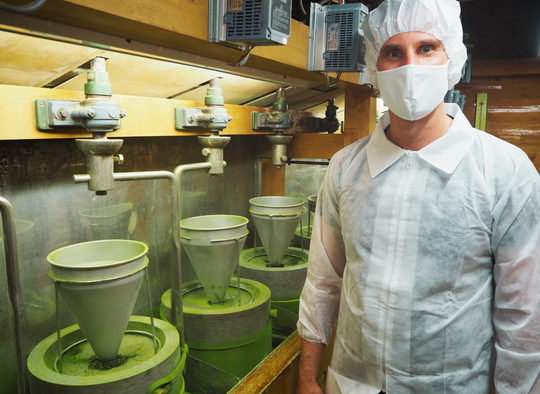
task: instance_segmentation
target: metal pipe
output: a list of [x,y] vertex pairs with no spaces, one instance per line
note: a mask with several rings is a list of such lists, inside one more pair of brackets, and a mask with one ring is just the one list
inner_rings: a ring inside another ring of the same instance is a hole
[[22,5],[17,5],[9,4],[4,2],[0,2],[0,8],[6,11],[18,13],[25,14],[31,13],[38,10],[40,8],[45,4],[47,0],[36,0],[30,3]]
[[[126,172],[114,173],[114,181],[128,181],[149,180],[162,179],[170,181],[172,200],[173,241],[175,252],[175,256],[176,264],[173,264],[172,273],[171,294],[172,292],[171,307],[172,311],[171,316],[171,322],[178,330],[180,337],[181,347],[185,342],[182,310],[176,305],[182,305],[181,282],[181,263],[180,240],[179,226],[180,204],[179,200],[180,186],[179,178],[171,172],[167,171],[146,171],[142,172]],[[74,183],[85,183],[89,182],[91,178],[88,174],[73,175]],[[178,210],[173,208],[178,206]],[[209,162],[204,164],[210,165]]]
[[9,295],[12,306],[14,319],[15,340],[17,359],[19,394],[26,394],[24,359],[22,351],[22,338],[20,320],[20,282],[18,264],[17,239],[13,207],[7,199],[0,197],[0,210],[2,218],[3,236],[6,266],[6,271]]
[[315,165],[328,166],[330,162],[329,160],[325,162],[321,162],[305,160],[299,159],[289,158],[286,163],[286,164],[290,165],[291,164],[296,164]]
[[[173,285],[171,288],[171,318],[182,322],[182,331],[183,329],[182,291],[181,287],[182,283],[181,278],[181,257],[180,234],[181,208],[180,199],[178,198],[175,206],[178,209],[172,209],[175,214],[173,217],[174,223],[173,227],[176,232],[175,239],[175,243],[178,242],[178,246],[176,247],[178,272],[173,272],[173,283],[177,284],[176,289]],[[211,168],[211,162],[203,162],[201,163],[187,164],[176,167],[174,171],[174,178],[177,183],[176,188],[176,195],[181,197],[181,178],[184,172],[201,169],[207,169]],[[183,339],[181,339],[182,347],[183,345]],[[226,165],[225,161],[223,164]]]

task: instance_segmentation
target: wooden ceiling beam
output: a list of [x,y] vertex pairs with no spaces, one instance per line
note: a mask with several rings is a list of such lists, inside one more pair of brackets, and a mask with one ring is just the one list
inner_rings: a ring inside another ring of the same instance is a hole
[[[64,139],[85,138],[91,138],[91,134],[82,129],[66,130],[52,130],[48,132],[39,131],[36,127],[35,122],[34,100],[39,98],[69,100],[84,100],[83,92],[69,90],[0,85],[0,117],[2,121],[0,128],[0,140]],[[136,137],[183,136],[207,135],[207,131],[201,128],[188,131],[179,131],[175,129],[174,120],[174,107],[205,107],[203,102],[118,95],[112,96],[127,113],[127,117],[122,120],[122,126],[119,130],[109,133],[110,138]],[[234,118],[220,135],[252,135],[271,134],[275,132],[256,132],[251,129],[251,111],[266,112],[272,111],[266,108],[236,105],[225,105],[228,114]],[[293,127],[284,131],[284,134],[297,134],[311,131],[309,127],[311,117],[322,117],[319,114],[290,110],[294,123]]]
[[[105,0],[48,0],[44,6],[30,16],[33,17],[144,43],[223,61],[235,64],[244,52],[222,45],[208,42],[208,2],[187,0],[119,0],[115,1]],[[295,20],[291,20],[291,33],[286,46],[267,46],[254,48],[245,66],[319,83],[326,83],[323,73],[306,72],[308,51],[309,27]],[[339,86],[343,88],[352,85],[358,85],[357,73],[353,73],[349,76],[344,76]],[[8,0],[9,3],[17,3],[19,0]]]

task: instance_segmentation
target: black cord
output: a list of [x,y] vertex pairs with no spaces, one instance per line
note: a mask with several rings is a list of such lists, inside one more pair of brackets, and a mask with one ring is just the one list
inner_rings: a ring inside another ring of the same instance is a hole
[[304,17],[308,15],[303,5],[303,0],[298,0],[298,3],[300,7],[301,12],[302,12]]
[[24,5],[18,5],[8,4],[0,0],[0,9],[11,12],[24,14],[31,13],[39,9],[45,4],[47,0],[36,0],[32,2]]

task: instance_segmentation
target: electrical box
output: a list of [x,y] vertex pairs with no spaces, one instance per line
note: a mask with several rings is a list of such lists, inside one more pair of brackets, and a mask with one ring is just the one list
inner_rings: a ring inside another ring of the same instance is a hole
[[369,11],[366,5],[360,3],[341,5],[334,5],[322,6],[317,3],[311,3],[310,14],[310,30],[308,54],[308,71],[338,71],[361,72],[365,70],[365,42],[361,27],[367,16]]
[[292,0],[209,0],[209,42],[239,42],[247,44],[260,46],[279,45],[286,45],[290,33],[292,6]]

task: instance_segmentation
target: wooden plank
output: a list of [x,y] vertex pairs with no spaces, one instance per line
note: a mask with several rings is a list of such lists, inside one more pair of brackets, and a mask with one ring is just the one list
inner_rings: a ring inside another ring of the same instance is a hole
[[511,134],[515,135],[540,133],[540,76],[517,76],[513,77],[479,78],[472,79],[470,84],[459,84],[456,88],[467,97],[464,112],[469,121],[474,125],[476,94],[480,92],[488,92],[488,100],[487,132],[497,135]]
[[[57,47],[57,53],[55,57],[60,58],[64,60],[63,64],[67,64],[64,68],[52,75],[30,86],[37,87],[42,87],[54,81],[72,71],[76,69],[82,65],[100,56],[102,57],[105,56],[106,51],[102,50],[97,50],[90,52],[86,55],[75,60],[70,63],[67,60],[64,53]],[[39,41],[45,41],[44,39]],[[28,84],[23,86],[29,86]],[[11,83],[5,83],[8,84],[13,84]],[[4,32],[3,34],[8,34]]]
[[96,52],[95,48],[86,47],[44,40],[37,40],[31,37],[1,32],[0,37],[0,84],[9,84],[25,86],[34,86],[54,79],[69,65],[75,64],[74,67],[87,61],[88,56]]
[[352,88],[345,91],[345,111],[344,132],[345,136],[344,145],[347,145],[370,134],[374,130],[376,122],[376,99],[371,93],[371,89],[356,89]]
[[[51,139],[85,138],[90,136],[85,130],[75,130],[43,132],[37,130],[35,126],[34,109],[34,100],[38,98],[73,100],[84,99],[83,92],[57,89],[49,89],[4,85],[0,85],[0,115],[3,120],[0,130],[0,138],[6,140]],[[206,131],[199,129],[192,131],[177,131],[174,127],[174,107],[180,106],[193,107],[203,107],[204,103],[191,101],[175,100],[118,95],[113,95],[113,99],[117,101],[128,115],[122,122],[122,128],[109,134],[110,138],[123,137],[174,136],[207,135]],[[251,111],[268,112],[265,108],[234,105],[224,105],[233,119],[221,135],[254,135],[267,134],[264,132],[256,132],[251,129]],[[286,131],[286,135],[309,131],[309,118],[315,115],[310,113],[297,111],[289,111],[295,122],[294,127]]]
[[540,75],[540,58],[532,58],[528,59],[497,60],[481,61],[473,61],[471,69],[472,74],[472,78],[502,77],[503,76],[517,76]]
[[331,159],[335,153],[344,147],[344,134],[307,134],[296,134],[292,139],[288,146],[288,157],[294,158],[315,159]]
[[269,394],[294,394],[296,391],[296,387],[301,339],[296,332],[290,337],[268,357],[253,371],[241,381],[239,385],[227,394],[258,394],[262,393]]
[[[104,51],[103,56],[107,57],[106,66],[110,81],[113,86],[113,94],[147,97],[167,98],[204,83],[216,77],[220,77],[226,74],[180,64],[108,51]],[[58,86],[57,89],[76,90],[82,90],[86,80],[86,72]],[[191,101],[202,101],[200,100],[187,100]]]
[[[49,0],[42,8],[31,15],[34,17],[141,42],[232,63],[236,63],[243,53],[237,49],[207,41],[208,31],[208,2],[185,0],[159,0],[150,2],[146,0],[120,0],[112,2],[108,0]],[[291,20],[291,33],[286,46],[275,46],[255,47],[245,66],[320,83],[325,83],[325,77],[320,73],[306,71],[308,46],[309,27],[295,20]],[[338,86],[345,87],[352,83],[344,80]]]
[[[345,94],[343,89],[336,89],[328,92],[322,92],[313,97],[294,105],[290,106],[291,109],[302,110],[306,110],[322,105],[326,108],[327,104],[330,99],[334,98],[342,103],[341,105],[344,105],[344,98]],[[325,113],[325,109],[321,112]],[[319,110],[313,112],[320,112]]]
[[[239,105],[246,102],[250,101],[259,97],[276,91],[282,85],[247,78],[223,73],[216,73],[220,78],[220,88],[223,90],[226,103]],[[206,94],[207,86],[200,86],[202,87],[176,97],[174,99],[199,101],[203,101]]]

